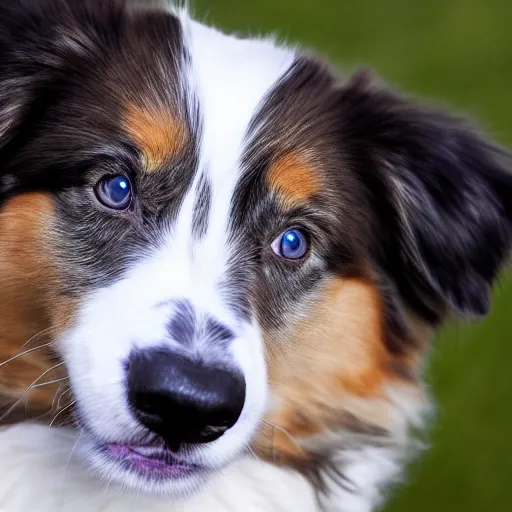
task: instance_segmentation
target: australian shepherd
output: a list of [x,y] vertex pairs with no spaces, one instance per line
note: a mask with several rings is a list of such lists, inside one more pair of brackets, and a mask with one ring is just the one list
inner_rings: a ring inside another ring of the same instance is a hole
[[478,318],[490,311],[492,285],[509,256],[512,237],[512,158],[465,122],[397,94],[364,71],[346,79],[310,53],[268,39],[240,39],[197,22],[183,9],[156,2],[121,0],[2,0],[0,6],[0,383],[0,510],[8,512],[154,511],[208,511],[369,512],[379,506],[416,444],[413,432],[423,425],[430,404],[420,376],[433,332],[450,316]]

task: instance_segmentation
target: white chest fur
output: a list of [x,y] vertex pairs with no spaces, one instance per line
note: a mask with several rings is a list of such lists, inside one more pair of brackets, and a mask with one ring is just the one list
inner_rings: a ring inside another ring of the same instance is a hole
[[201,493],[180,501],[157,500],[153,498],[122,494],[87,474],[76,448],[76,433],[70,430],[49,428],[33,424],[23,424],[0,430],[0,511],[5,512],[136,512],[253,512],[257,511],[282,512],[370,512],[381,500],[380,486],[396,478],[399,471],[396,455],[388,448],[368,448],[345,454],[346,473],[354,486],[350,489],[339,487],[333,489],[329,499],[320,505],[315,491],[309,482],[299,474],[252,458],[239,460],[215,476]]

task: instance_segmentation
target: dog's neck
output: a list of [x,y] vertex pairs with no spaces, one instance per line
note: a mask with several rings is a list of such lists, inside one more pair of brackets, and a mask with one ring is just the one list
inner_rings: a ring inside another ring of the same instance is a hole
[[368,446],[339,454],[344,466],[342,479],[325,480],[327,487],[325,495],[317,492],[312,483],[297,472],[248,457],[240,459],[214,476],[200,493],[184,500],[169,500],[120,494],[87,474],[80,457],[80,446],[76,431],[60,428],[51,428],[30,423],[25,423],[0,430],[0,474],[4,475],[0,483],[0,503],[5,509],[23,512],[51,512],[103,510],[111,512],[144,510],[148,512],[192,512],[196,511],[223,512],[255,511],[306,512],[371,512],[382,501],[384,488],[399,475],[401,454],[397,448]]

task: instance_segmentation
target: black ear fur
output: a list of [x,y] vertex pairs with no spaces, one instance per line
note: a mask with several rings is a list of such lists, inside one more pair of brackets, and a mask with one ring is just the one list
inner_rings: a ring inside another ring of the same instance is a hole
[[[71,69],[80,72],[80,67],[84,65],[84,57],[101,56],[101,41],[110,38],[103,28],[108,25],[114,29],[122,18],[124,7],[128,0],[1,0],[0,5],[0,149],[15,135],[16,128],[33,102],[41,97],[40,89],[45,87],[51,90],[55,81],[65,79]],[[109,23],[100,23],[108,18]]]
[[461,315],[478,316],[486,314],[490,307],[490,288],[504,262],[508,258],[512,240],[512,175],[508,172],[512,167],[511,155],[486,140],[465,123],[438,111],[422,108],[376,84],[365,74],[359,74],[344,87],[341,101],[343,113],[343,138],[359,146],[365,156],[356,164],[371,192],[380,224],[378,262],[390,273],[410,305],[433,322],[440,319],[448,308]]
[[8,174],[9,165],[23,147],[36,135],[40,121],[45,119],[47,113],[66,92],[70,77],[79,77],[91,62],[101,63],[103,43],[111,37],[108,27],[113,31],[121,25],[128,0],[0,0],[0,203],[15,191],[25,173],[29,174],[30,170],[20,169],[15,176]]

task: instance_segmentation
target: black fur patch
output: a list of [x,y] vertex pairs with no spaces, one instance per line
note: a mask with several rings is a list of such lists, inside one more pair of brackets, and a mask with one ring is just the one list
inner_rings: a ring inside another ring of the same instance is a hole
[[345,146],[365,144],[366,152],[353,151],[354,165],[370,193],[379,220],[378,237],[374,244],[377,250],[376,257],[390,274],[409,303],[428,320],[435,321],[447,308],[464,315],[485,315],[490,308],[490,287],[510,250],[512,209],[512,161],[509,154],[488,142],[472,128],[463,122],[440,112],[421,107],[376,85],[365,74],[359,74],[346,85],[340,95],[341,117],[344,127],[342,134]]

